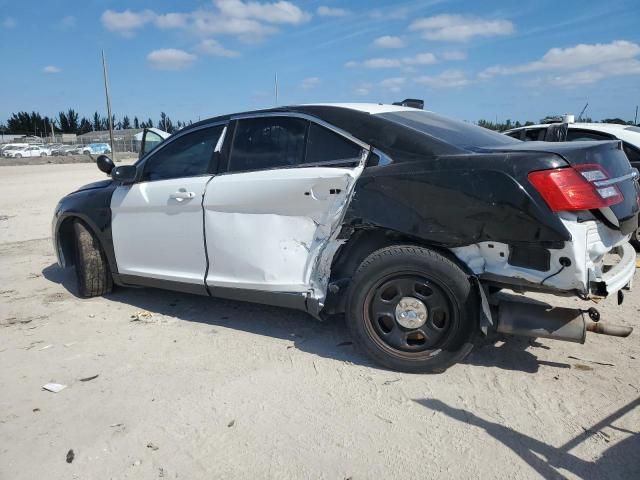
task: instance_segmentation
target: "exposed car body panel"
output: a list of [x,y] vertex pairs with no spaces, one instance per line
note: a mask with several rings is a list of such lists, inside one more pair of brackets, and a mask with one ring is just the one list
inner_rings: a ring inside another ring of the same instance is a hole
[[207,244],[209,258],[213,259],[207,277],[207,285],[211,287],[226,287],[289,292],[310,292],[316,283],[313,275],[316,259],[336,229],[355,181],[363,167],[351,168],[310,167],[299,169],[282,169],[217,176],[211,181],[204,199],[206,237],[213,240]]

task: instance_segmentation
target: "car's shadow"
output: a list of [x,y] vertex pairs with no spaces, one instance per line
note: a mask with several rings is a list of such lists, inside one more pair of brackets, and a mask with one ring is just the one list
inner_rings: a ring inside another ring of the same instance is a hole
[[[292,341],[285,348],[293,348],[323,357],[370,367],[377,368],[367,357],[355,349],[344,321],[340,317],[321,322],[300,311],[244,302],[188,294],[151,288],[117,288],[105,298],[132,307],[132,312],[144,310],[152,313],[213,326],[221,326],[259,335]],[[464,363],[471,365],[521,371],[527,373],[535,373],[541,364],[565,368],[570,365],[542,361],[529,351],[532,346],[528,339],[510,338],[499,341],[494,336],[481,340]],[[62,269],[55,263],[42,270],[43,275],[47,280],[61,285],[74,296],[79,297],[73,269]]]

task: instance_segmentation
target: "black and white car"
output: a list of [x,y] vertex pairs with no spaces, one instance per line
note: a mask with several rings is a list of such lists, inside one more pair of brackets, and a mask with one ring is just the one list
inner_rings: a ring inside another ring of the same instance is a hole
[[[330,104],[286,107],[217,117],[194,124],[163,140],[157,132],[146,131],[137,164],[116,166],[107,156],[98,157],[98,166],[112,178],[85,186],[63,198],[54,211],[53,239],[61,267],[75,265],[80,294],[87,297],[108,293],[114,286],[150,286],[192,293],[297,308],[321,319],[343,312],[354,339],[376,362],[391,368],[410,372],[441,371],[468,354],[478,333],[492,331],[584,342],[586,330],[625,337],[632,330],[586,319],[581,309],[565,309],[518,301],[495,291],[505,288],[587,298],[621,294],[630,285],[635,269],[635,253],[627,241],[638,224],[638,190],[636,176],[618,141],[561,143],[525,142],[415,108],[377,104]],[[591,320],[599,320],[596,310],[590,310]]]

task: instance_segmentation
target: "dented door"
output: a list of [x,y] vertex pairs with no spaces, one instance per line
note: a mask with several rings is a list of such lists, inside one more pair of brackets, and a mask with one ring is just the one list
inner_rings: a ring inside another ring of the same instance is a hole
[[318,266],[325,248],[337,232],[356,179],[362,171],[366,150],[329,130],[311,125],[307,119],[278,117],[274,119],[256,119],[240,120],[235,130],[229,163],[229,172],[214,177],[207,186],[204,201],[205,232],[209,267],[206,279],[207,286],[276,292],[308,292],[319,283],[314,275],[322,266]]
[[207,249],[210,265],[206,281],[208,286],[284,292],[304,292],[310,288],[314,260],[324,244],[328,241],[333,228],[340,218],[350,191],[360,169],[311,167],[252,172],[223,175],[213,178],[207,188],[204,200]]

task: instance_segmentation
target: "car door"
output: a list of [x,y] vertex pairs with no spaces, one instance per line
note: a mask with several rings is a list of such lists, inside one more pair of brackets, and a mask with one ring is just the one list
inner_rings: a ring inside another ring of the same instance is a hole
[[112,217],[112,233],[118,271],[125,282],[158,286],[167,286],[171,288],[203,293],[207,261],[204,242],[202,200],[207,182],[212,178],[212,161],[217,143],[224,129],[224,124],[199,128],[179,134],[145,157],[139,164],[139,181],[130,185],[121,185],[114,192],[111,203]]
[[226,172],[213,178],[207,187],[204,200],[207,249],[210,262],[206,283],[214,294],[228,288],[258,291],[283,292],[309,292],[318,281],[318,259],[328,242],[336,233],[355,181],[361,173],[368,150],[368,146],[315,123],[305,118],[275,115],[239,119],[232,124],[233,137],[225,149],[228,162]]

